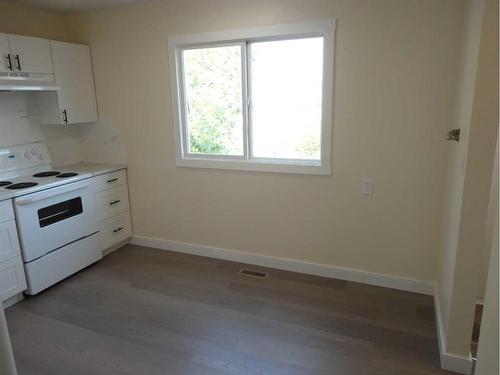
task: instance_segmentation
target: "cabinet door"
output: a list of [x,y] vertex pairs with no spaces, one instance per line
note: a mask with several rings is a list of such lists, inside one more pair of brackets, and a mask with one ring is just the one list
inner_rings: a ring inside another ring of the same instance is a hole
[[97,111],[92,66],[89,46],[56,41],[50,41],[56,82],[61,88],[58,94],[59,104],[59,108],[62,114],[62,122],[68,124],[93,122],[97,121]]
[[12,63],[15,71],[19,71],[33,73],[53,73],[53,68],[49,40],[40,38],[29,37],[9,34],[8,36],[11,54],[13,59]]
[[0,303],[27,289],[27,284],[21,256],[0,263]]
[[20,248],[17,231],[15,220],[7,220],[9,221],[0,222],[0,262],[2,262],[12,258],[20,255]]
[[129,238],[132,234],[132,229],[130,212],[128,211],[105,220],[100,223],[101,247],[103,251]]
[[4,34],[0,33],[0,72],[9,72],[13,71],[8,67],[12,66],[8,59],[9,57],[10,52],[8,39],[7,34]]

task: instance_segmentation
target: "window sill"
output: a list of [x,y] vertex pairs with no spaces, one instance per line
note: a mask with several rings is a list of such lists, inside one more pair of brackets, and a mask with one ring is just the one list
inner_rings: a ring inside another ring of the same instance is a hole
[[318,175],[331,175],[330,165],[323,165],[319,162],[306,162],[299,164],[295,162],[293,164],[284,162],[264,160],[263,161],[253,160],[249,161],[239,160],[213,160],[190,158],[178,158],[175,164],[179,167],[201,168],[212,169],[235,170],[244,171],[267,172],[284,173]]

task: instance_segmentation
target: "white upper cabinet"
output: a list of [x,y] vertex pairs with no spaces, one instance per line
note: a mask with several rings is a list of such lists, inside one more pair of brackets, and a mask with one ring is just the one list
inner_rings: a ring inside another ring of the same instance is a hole
[[12,64],[15,72],[38,73],[54,73],[51,55],[49,40],[46,39],[9,34],[8,39]]
[[4,34],[0,33],[0,72],[4,73],[5,72],[11,72],[12,70],[12,64],[9,45],[8,38],[7,34]]
[[97,121],[97,110],[91,59],[90,50],[88,46],[84,45],[55,41],[50,41],[55,75],[56,84],[60,86],[61,90],[57,93],[59,105],[61,123],[66,124],[88,123]]
[[29,98],[29,105],[37,107],[32,111],[40,113],[40,124],[76,124],[97,122],[98,118],[91,58],[89,47],[85,45],[54,41],[50,41],[46,39],[0,33],[0,80],[20,79],[20,74],[26,83],[31,79],[35,81],[45,81],[54,83],[61,88],[56,91],[51,90],[32,93]]

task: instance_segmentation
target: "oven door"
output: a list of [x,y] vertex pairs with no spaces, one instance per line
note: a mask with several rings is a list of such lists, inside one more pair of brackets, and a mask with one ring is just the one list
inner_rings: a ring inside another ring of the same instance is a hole
[[91,182],[87,181],[81,181],[16,198],[14,201],[19,232],[25,262],[29,262],[65,245],[94,233],[98,231],[98,224],[96,218],[95,200]]

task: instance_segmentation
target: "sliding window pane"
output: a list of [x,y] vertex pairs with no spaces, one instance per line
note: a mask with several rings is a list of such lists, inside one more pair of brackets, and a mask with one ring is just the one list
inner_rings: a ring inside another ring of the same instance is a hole
[[243,122],[242,99],[242,60],[241,45],[183,50],[183,57],[187,119],[188,153],[222,155],[243,155]]
[[251,85],[252,107],[251,111],[252,129],[252,149],[254,157],[269,158],[315,160],[321,160],[321,123],[323,52],[323,37],[312,38],[258,42],[251,43]]

